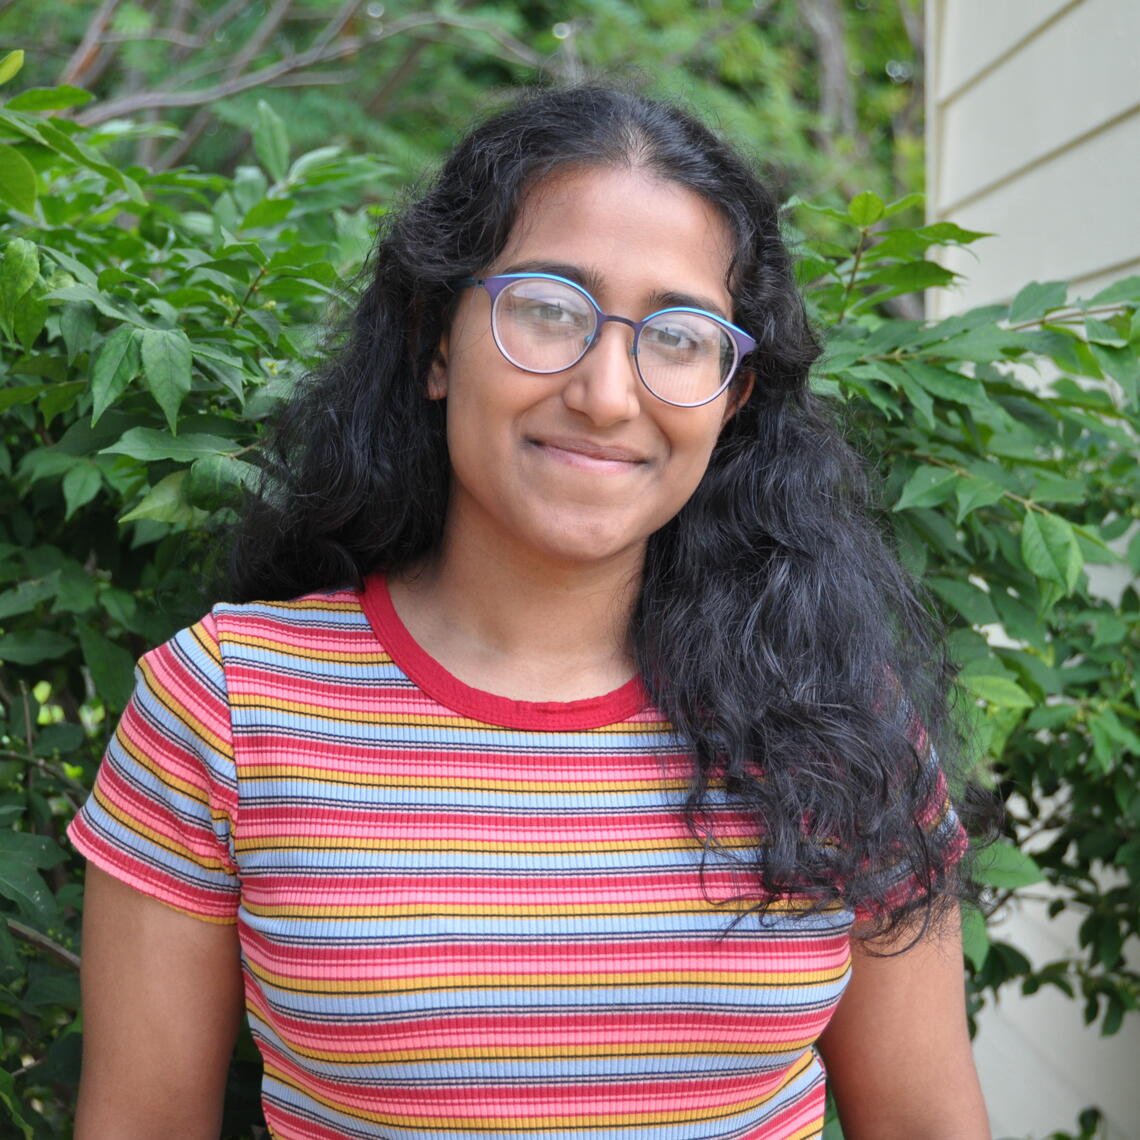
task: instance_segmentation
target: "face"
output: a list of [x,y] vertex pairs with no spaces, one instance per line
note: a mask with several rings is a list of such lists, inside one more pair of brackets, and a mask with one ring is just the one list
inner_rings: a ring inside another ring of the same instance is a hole
[[[647,538],[681,510],[705,472],[712,449],[736,399],[731,391],[702,407],[684,408],[666,405],[641,386],[631,354],[632,330],[615,322],[605,324],[592,350],[565,372],[542,376],[521,370],[502,357],[490,333],[490,297],[482,287],[465,290],[429,381],[429,395],[447,399],[447,434],[453,477],[444,551],[471,541],[499,554],[544,562],[640,566]],[[672,305],[700,307],[732,320],[727,274],[732,245],[728,226],[712,206],[691,191],[639,170],[589,169],[554,174],[528,191],[505,249],[479,276],[526,271],[555,273],[586,287],[605,312],[637,320]]]

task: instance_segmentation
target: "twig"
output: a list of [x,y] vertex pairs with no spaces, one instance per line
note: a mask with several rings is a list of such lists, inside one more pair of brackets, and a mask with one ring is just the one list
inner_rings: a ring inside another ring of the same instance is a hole
[[235,326],[240,317],[244,315],[247,306],[261,281],[267,273],[267,268],[262,266],[248,288],[237,308],[226,321],[229,326]]
[[312,46],[314,50],[320,50],[327,46],[339,36],[360,7],[361,0],[345,0],[345,1],[317,37]]
[[135,42],[166,42],[187,50],[196,50],[205,46],[200,37],[172,28],[136,32],[110,33],[102,37],[101,43],[105,45],[116,45]]
[[862,256],[867,246],[868,229],[864,226],[860,231],[859,243],[856,248],[850,273],[844,294],[842,306],[837,321],[842,321],[846,315]]
[[142,93],[104,102],[75,118],[80,125],[91,126],[153,108],[173,108],[201,106],[256,87],[269,84],[281,77],[313,65],[336,60],[355,53],[364,45],[360,40],[344,41],[332,48],[319,52],[306,51],[288,59],[247,74],[196,91],[181,93],[162,90]]
[[109,22],[121,0],[104,0],[88,24],[81,41],[63,69],[57,82],[60,86],[73,84],[90,69],[102,47],[103,37]]
[[227,67],[227,75],[233,77],[241,74],[252,61],[257,56],[280,27],[292,5],[292,0],[274,0],[264,18],[242,46],[231,59]]
[[5,916],[5,921],[12,934],[20,940],[56,958],[76,971],[81,967],[79,956],[48,936],[10,917]]

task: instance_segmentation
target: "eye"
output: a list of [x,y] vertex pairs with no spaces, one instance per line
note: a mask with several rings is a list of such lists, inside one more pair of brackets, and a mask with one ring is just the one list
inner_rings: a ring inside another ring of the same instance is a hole
[[645,326],[642,332],[642,347],[678,363],[695,362],[719,355],[722,331],[718,325],[710,319],[694,314],[667,314]]
[[551,282],[530,280],[520,282],[510,287],[501,295],[500,304],[505,316],[515,324],[537,331],[580,334],[592,332],[594,312],[583,298],[571,289]]

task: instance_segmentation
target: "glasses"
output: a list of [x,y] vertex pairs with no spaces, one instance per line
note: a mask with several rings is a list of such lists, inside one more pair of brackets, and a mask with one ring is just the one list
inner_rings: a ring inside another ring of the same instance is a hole
[[704,310],[678,306],[657,311],[639,321],[604,313],[590,294],[569,279],[545,273],[517,273],[459,280],[459,288],[484,287],[491,299],[491,331],[498,349],[508,361],[524,371],[545,375],[565,371],[580,361],[597,342],[603,325],[609,321],[626,325],[634,331],[631,351],[640,380],[647,390],[663,402],[680,407],[696,407],[713,401],[728,387],[743,356],[757,347],[753,338],[734,325]]

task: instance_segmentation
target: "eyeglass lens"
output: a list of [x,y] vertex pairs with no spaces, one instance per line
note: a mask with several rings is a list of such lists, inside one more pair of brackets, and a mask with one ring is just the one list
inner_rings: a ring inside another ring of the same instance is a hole
[[[496,297],[492,315],[494,337],[504,355],[520,368],[539,373],[557,372],[573,366],[587,351],[598,329],[597,312],[587,296],[568,284],[542,277],[524,277],[507,284]],[[696,405],[718,394],[736,361],[735,347],[727,331],[711,317],[684,310],[665,311],[641,327],[636,346],[636,363],[643,382],[655,395],[671,403]]]

